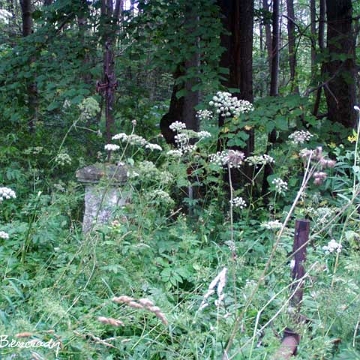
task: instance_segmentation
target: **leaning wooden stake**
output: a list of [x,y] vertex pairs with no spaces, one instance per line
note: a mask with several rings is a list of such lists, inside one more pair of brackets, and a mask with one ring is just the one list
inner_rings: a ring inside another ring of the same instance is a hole
[[[291,304],[296,310],[295,322],[301,322],[303,318],[299,313],[303,296],[303,284],[302,280],[305,274],[304,263],[306,259],[306,249],[309,239],[310,221],[306,220],[297,220],[295,226],[295,233],[293,249],[294,263],[292,270],[292,276],[294,284],[293,287],[294,293],[291,300]],[[272,359],[283,360],[289,359],[294,355],[296,355],[297,350],[300,340],[300,335],[288,328],[285,328],[283,339],[280,347]]]

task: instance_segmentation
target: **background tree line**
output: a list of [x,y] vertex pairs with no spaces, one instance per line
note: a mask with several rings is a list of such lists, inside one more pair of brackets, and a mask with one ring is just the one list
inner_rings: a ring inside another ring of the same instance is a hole
[[[86,97],[94,96],[100,104],[101,111],[95,120],[88,121],[84,131],[72,132],[66,142],[72,146],[73,136],[84,154],[94,155],[99,145],[98,131],[104,133],[108,142],[114,133],[129,128],[133,117],[139,121],[139,128],[146,134],[157,134],[160,128],[167,142],[174,143],[173,135],[168,126],[175,121],[183,121],[189,129],[197,130],[201,127],[195,112],[219,89],[228,90],[241,99],[258,103],[259,114],[267,115],[261,118],[255,114],[245,126],[230,129],[239,138],[230,146],[243,149],[248,155],[255,150],[255,133],[259,127],[265,127],[268,138],[266,146],[268,150],[281,141],[281,133],[294,127],[313,128],[320,132],[324,141],[343,139],[342,130],[355,127],[356,115],[353,109],[358,95],[358,61],[357,46],[359,27],[358,4],[350,0],[264,1],[199,0],[190,5],[185,1],[75,1],[24,1],[1,1],[1,42],[0,89],[3,129],[12,130],[16,136],[35,144],[48,138],[50,147],[57,146],[66,129],[71,125],[76,117],[76,107]],[[72,113],[63,108],[65,102],[75,107]],[[285,112],[298,113],[294,123]],[[218,126],[225,126],[220,117]],[[261,104],[267,104],[265,114]]]

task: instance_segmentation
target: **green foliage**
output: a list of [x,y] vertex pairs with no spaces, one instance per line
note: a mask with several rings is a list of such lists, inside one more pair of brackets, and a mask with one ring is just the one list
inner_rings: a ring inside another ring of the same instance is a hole
[[[284,327],[292,327],[302,336],[298,352],[301,359],[350,359],[360,357],[359,334],[359,191],[358,133],[312,116],[312,99],[288,93],[286,56],[281,56],[282,84],[279,97],[264,97],[269,65],[259,49],[254,49],[256,103],[254,111],[226,117],[223,129],[217,129],[218,115],[200,121],[211,137],[182,129],[177,133],[186,136],[180,155],[168,148],[159,134],[158,123],[167,109],[172,89],[172,76],[192,56],[200,56],[199,66],[180,77],[179,82],[197,78],[196,88],[206,94],[218,90],[221,75],[229,70],[219,68],[221,26],[218,9],[213,1],[199,1],[189,7],[186,1],[140,1],[136,11],[124,11],[120,26],[106,23],[99,16],[100,1],[92,4],[80,1],[57,1],[47,7],[37,7],[33,13],[34,33],[25,39],[11,35],[20,29],[16,16],[9,24],[0,23],[0,109],[1,113],[0,184],[15,190],[16,198],[0,200],[0,334],[7,334],[9,340],[53,342],[54,348],[1,347],[0,358],[93,359],[220,359],[228,345],[230,357],[237,359],[262,359],[271,357],[278,349]],[[124,163],[128,178],[123,194],[132,194],[128,202],[118,207],[108,223],[95,225],[87,235],[81,232],[84,188],[74,182],[76,169],[97,161]],[[115,128],[126,135],[126,141],[117,141],[118,151],[104,152],[104,120],[101,115],[104,100],[96,91],[96,81],[102,81],[103,37],[110,31],[117,36],[115,51],[115,70],[118,82],[114,106]],[[311,230],[306,263],[306,274],[301,312],[310,323],[297,323],[293,316],[290,266],[295,219],[310,218]],[[239,171],[243,176],[245,165],[251,164],[252,171],[247,183],[235,191],[226,180],[230,170],[227,149],[221,148],[222,139],[230,146],[244,147],[250,128],[255,131],[255,154],[245,160],[238,152]],[[306,36],[299,43],[299,62],[297,79],[302,92],[310,82],[316,87],[321,77],[310,79],[309,50],[304,45],[308,30],[299,19],[299,34]],[[112,301],[122,295],[151,301],[155,307],[151,309]],[[313,136],[304,143],[296,143],[288,136],[299,130],[310,131]],[[264,157],[268,134],[274,130],[278,139],[268,152],[275,163]],[[321,156],[310,158],[299,154],[305,146],[318,154],[322,146]],[[141,136],[148,147],[129,142],[129,134]],[[270,185],[266,203],[260,189],[265,180]],[[269,13],[257,10],[257,17],[265,24],[269,19]],[[274,174],[263,180],[265,164],[271,165]],[[319,161],[337,160],[334,167],[323,167]],[[339,252],[329,250],[331,240],[341,247]],[[325,171],[325,175],[317,186],[315,173]],[[318,60],[334,57],[324,52]],[[356,148],[346,140],[349,134]],[[33,99],[29,89],[37,89]],[[195,27],[191,20],[195,14],[197,19]],[[35,126],[29,130],[31,119]]]
[[[216,141],[205,132],[201,135],[184,129],[176,130],[183,139],[178,157],[161,142],[145,140],[134,132],[139,125],[134,122],[132,132],[115,137],[119,147],[103,160],[125,163],[129,179],[122,189],[124,194],[131,194],[129,202],[117,208],[109,222],[95,225],[87,235],[80,231],[82,188],[71,182],[51,177],[53,154],[34,147],[23,150],[9,149],[1,182],[13,185],[17,198],[2,200],[0,230],[8,234],[8,239],[0,238],[0,259],[2,264],[0,332],[18,341],[40,340],[47,344],[51,341],[60,347],[28,349],[3,347],[0,354],[5,358],[15,355],[25,359],[33,354],[50,359],[114,358],[185,359],[194,358],[219,359],[230,342],[229,354],[238,359],[253,359],[271,357],[279,346],[281,334],[285,327],[293,327],[302,336],[298,352],[301,358],[310,360],[313,356],[338,359],[359,354],[358,329],[359,282],[358,277],[359,247],[357,207],[359,183],[355,150],[343,146],[315,151],[316,157],[299,156],[300,148],[316,149],[318,138],[302,132],[285,139],[291,126],[284,131],[277,127],[284,144],[272,151],[274,175],[270,180],[271,213],[259,198],[248,196],[246,205],[239,200],[245,191],[224,191],[223,174],[229,170],[225,156],[220,164],[215,156]],[[311,231],[306,264],[306,275],[301,313],[309,319],[309,324],[295,322],[290,305],[291,289],[290,262],[294,232],[294,219],[304,217],[311,219]],[[257,157],[250,158],[257,166],[246,192],[251,194],[263,171],[264,161],[260,148]],[[323,169],[327,174],[320,185],[312,184],[321,165],[328,160],[328,153],[337,160],[335,167]],[[289,98],[288,111],[296,113],[286,121],[291,124],[300,116],[295,110],[300,100]],[[92,99],[82,103],[79,109],[84,116],[92,109],[98,110]],[[332,239],[343,247],[338,252],[324,252]],[[192,197],[188,190],[191,185],[200,189],[199,194],[206,189],[205,196]],[[275,104],[272,112],[280,117],[285,103]],[[124,294],[134,299],[121,302],[112,301]],[[257,109],[247,115],[256,125]],[[153,303],[153,307],[138,305],[140,300]],[[242,115],[229,120],[228,125],[241,120]],[[280,187],[277,177],[286,181],[287,187]],[[190,138],[194,139],[195,148],[188,148]],[[34,181],[34,168],[42,171]],[[355,132],[349,140],[358,139]]]

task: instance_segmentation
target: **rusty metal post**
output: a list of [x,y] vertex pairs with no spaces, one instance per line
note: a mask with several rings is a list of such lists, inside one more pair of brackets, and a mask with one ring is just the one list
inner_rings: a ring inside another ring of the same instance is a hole
[[[303,296],[303,282],[301,279],[304,277],[305,273],[304,263],[306,259],[306,248],[309,240],[310,224],[310,220],[296,220],[294,242],[293,247],[294,265],[292,269],[292,278],[294,281],[292,288],[295,291],[290,301],[293,307],[296,308],[296,314],[295,321],[300,322],[303,317],[299,313]],[[290,358],[297,353],[297,348],[300,342],[300,335],[289,328],[284,329],[284,335],[280,347],[272,359],[275,360],[285,360]],[[298,281],[301,281],[300,285]]]
[[[292,271],[292,277],[294,281],[302,279],[305,273],[304,263],[306,259],[306,248],[309,240],[310,224],[310,220],[296,220],[295,227],[295,232],[293,248],[294,264]],[[301,302],[303,297],[303,283],[299,284],[296,281],[293,286],[293,289],[297,288],[292,298],[291,304],[299,310],[301,306]]]

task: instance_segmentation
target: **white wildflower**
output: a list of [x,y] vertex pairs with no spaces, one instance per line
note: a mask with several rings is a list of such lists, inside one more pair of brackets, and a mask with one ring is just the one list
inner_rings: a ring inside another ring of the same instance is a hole
[[207,131],[201,131],[197,133],[197,137],[201,139],[211,137],[211,134]]
[[335,252],[340,253],[342,249],[342,245],[339,243],[337,243],[333,238],[327,245],[322,247],[322,250],[326,251],[325,252],[325,254],[329,254]]
[[231,206],[237,207],[241,209],[244,209],[246,207],[246,203],[243,199],[242,197],[235,197],[234,199],[229,202],[233,205]]
[[151,150],[157,150],[162,151],[162,147],[160,145],[156,144],[149,143],[144,147]]
[[245,113],[253,110],[253,105],[249,102],[245,100],[240,100],[235,97],[232,97],[232,93],[224,92],[219,91],[213,98],[209,103],[209,105],[215,107],[215,112],[221,116],[224,117],[237,116],[241,113]]
[[180,134],[175,135],[174,139],[176,144],[177,143],[179,146],[183,146],[186,145],[189,141],[189,136],[187,134],[183,133],[178,133]]
[[71,164],[72,160],[69,154],[68,154],[64,152],[60,152],[55,158],[55,163],[60,166],[64,166],[69,165]]
[[240,166],[243,162],[245,158],[245,156],[243,152],[235,150],[227,150],[219,152],[215,154],[210,154],[210,162],[214,163],[221,166],[226,165],[227,165],[231,168],[236,167],[236,168]]
[[107,144],[104,146],[105,150],[110,151],[116,151],[120,149],[120,146],[115,144]]
[[181,150],[177,149],[173,150],[169,150],[166,154],[169,156],[176,157],[181,157],[183,154]]
[[275,221],[269,221],[265,223],[262,223],[260,226],[266,229],[271,230],[280,229],[282,227],[282,223],[277,220],[273,220]]
[[167,204],[171,206],[174,204],[174,200],[171,197],[166,191],[158,189],[155,190],[147,194],[148,198],[152,203],[160,204]]
[[196,149],[196,145],[186,145],[182,147],[181,150],[183,154],[188,154],[194,152]]
[[227,152],[225,151],[220,151],[222,152],[218,152],[215,154],[210,154],[209,157],[209,161],[217,165],[222,166],[226,164]]
[[115,135],[112,137],[112,140],[119,140],[123,142],[127,141],[128,136],[126,136],[128,135],[124,133],[120,133]]
[[140,136],[135,134],[130,134],[132,135],[128,135],[127,140],[130,145],[135,145],[144,146],[148,144],[148,143],[144,138]]
[[268,164],[276,162],[275,161],[272,157],[266,154],[262,154],[264,155],[256,155],[247,157],[245,161],[252,165],[264,165]]
[[186,128],[186,124],[182,122],[178,121],[176,121],[171,124],[170,124],[169,128],[173,131],[175,132],[176,131],[180,131]]
[[43,147],[36,146],[38,147],[30,147],[24,150],[24,154],[29,155],[37,155],[43,151]]
[[275,187],[275,191],[280,194],[282,195],[286,194],[285,193],[288,189],[287,183],[281,179],[279,178],[275,178],[272,182],[272,183]]
[[294,145],[302,144],[310,140],[313,136],[309,131],[299,130],[301,131],[296,131],[290,135],[289,134],[289,138]]
[[5,240],[9,239],[9,234],[3,231],[0,231],[0,237],[1,239],[5,239]]
[[15,200],[16,196],[15,192],[11,189],[7,187],[0,187],[0,202],[1,202],[5,199],[9,199],[14,198]]
[[[196,117],[198,117],[200,121],[204,121],[212,119],[213,115],[214,114],[210,111],[208,110],[199,110],[196,115]],[[213,106],[212,104],[211,106]]]

